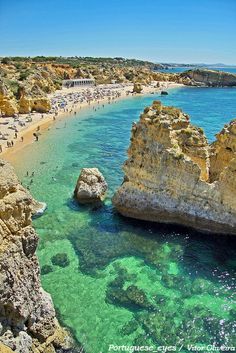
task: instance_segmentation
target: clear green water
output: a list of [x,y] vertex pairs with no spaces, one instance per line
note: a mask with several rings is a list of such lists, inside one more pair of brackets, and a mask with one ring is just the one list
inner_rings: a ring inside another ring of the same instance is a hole
[[[39,200],[47,202],[48,208],[45,214],[33,222],[41,238],[38,253],[41,267],[45,270],[45,265],[51,265],[52,272],[42,275],[43,287],[51,293],[62,323],[72,330],[77,340],[83,344],[87,353],[108,352],[109,344],[126,345],[183,345],[181,352],[187,352],[187,344],[218,344],[235,345],[234,322],[236,312],[235,299],[235,238],[224,236],[203,235],[197,232],[179,227],[155,224],[122,218],[116,214],[111,205],[111,196],[122,180],[121,166],[125,158],[129,141],[131,122],[137,120],[143,108],[159,97],[152,96],[131,98],[101,108],[95,112],[91,109],[82,110],[78,116],[59,121],[35,143],[22,150],[14,166],[24,185],[30,185],[31,192]],[[184,88],[171,91],[168,97],[161,98],[164,103],[181,107],[192,116],[192,121],[205,128],[209,140],[213,139],[215,133],[228,121],[236,116],[236,89],[210,89]],[[74,187],[81,168],[97,166],[104,173],[109,185],[109,194],[102,208],[80,206],[73,202],[72,196]],[[52,264],[52,257],[59,253],[66,253],[70,264],[64,267]],[[35,172],[32,185],[25,171]]]

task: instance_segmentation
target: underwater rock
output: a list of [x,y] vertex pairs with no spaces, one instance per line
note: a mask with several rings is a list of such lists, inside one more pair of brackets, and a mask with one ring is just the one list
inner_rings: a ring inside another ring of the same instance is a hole
[[217,136],[217,141],[209,145],[202,129],[192,125],[189,120],[189,116],[176,107],[164,107],[159,101],[154,101],[152,106],[145,109],[138,123],[133,124],[132,129],[131,143],[128,152],[128,160],[124,163],[123,168],[125,174],[123,182],[113,197],[113,205],[123,216],[150,221],[179,224],[191,227],[204,232],[224,234],[236,234],[236,119],[226,125]]
[[161,91],[161,95],[168,95],[168,92],[166,91]]
[[142,310],[144,309],[149,310],[153,308],[153,305],[149,302],[147,297],[143,290],[134,285],[130,285],[127,289],[123,289],[124,281],[121,277],[118,276],[113,282],[111,282],[107,290],[106,294],[106,298],[109,303],[121,305],[126,307],[129,309],[133,308],[135,310]]
[[47,274],[51,272],[53,272],[53,267],[50,265],[44,265],[43,267],[42,265],[41,272],[42,276],[43,275]]
[[104,177],[100,171],[96,168],[83,168],[78,179],[74,193],[75,198],[81,203],[86,203],[99,202],[103,200],[105,196],[105,194],[107,190],[107,184]]
[[139,325],[139,323],[134,319],[128,322],[123,326],[121,330],[122,334],[126,335],[130,335],[131,334],[138,329]]
[[66,267],[68,266],[70,262],[66,253],[59,253],[55,255],[51,258],[51,260],[53,265],[59,266],[62,267]]
[[195,294],[202,294],[206,293],[214,295],[214,286],[211,282],[206,280],[202,278],[198,278],[194,280],[192,284],[192,293]]

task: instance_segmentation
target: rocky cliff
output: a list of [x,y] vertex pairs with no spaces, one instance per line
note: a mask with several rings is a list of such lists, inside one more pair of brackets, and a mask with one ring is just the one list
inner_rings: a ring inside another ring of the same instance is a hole
[[196,69],[194,70],[189,70],[184,72],[180,74],[180,77],[185,81],[189,79],[189,84],[196,85],[217,87],[232,86],[236,86],[236,74],[231,73],[227,72],[213,70],[203,69]]
[[150,84],[153,80],[164,81],[187,82],[191,79],[184,79],[175,74],[157,73],[153,72],[153,68],[159,65],[145,65],[145,62],[137,65],[136,61],[120,62],[116,63],[114,60],[109,63],[98,60],[97,62],[93,60],[85,63],[78,60],[78,66],[75,61],[70,61],[70,64],[61,64],[54,62],[44,61],[40,62],[31,60],[19,61],[13,61],[9,60],[0,62],[0,113],[4,116],[11,116],[15,113],[28,113],[32,111],[44,113],[50,110],[50,101],[47,95],[62,87],[62,80],[76,78],[94,78],[97,84],[109,84],[114,81],[118,83],[129,83]]
[[38,237],[33,228],[31,220],[32,208],[34,204],[31,196],[22,186],[19,182],[11,166],[2,160],[0,160],[0,352],[33,353],[51,353],[67,351],[71,345],[71,339],[66,331],[60,327],[55,316],[55,312],[51,298],[49,294],[45,292],[41,286],[39,266],[37,258],[35,254],[38,242]]
[[182,224],[204,231],[210,232],[236,234],[236,119],[226,126],[217,136],[217,141],[209,145],[202,129],[194,126],[190,123],[188,115],[176,108],[162,106],[159,101],[155,101],[151,107],[144,110],[139,122],[132,125],[131,143],[128,152],[128,158],[123,167],[125,175],[123,183],[113,197],[113,204],[122,215],[135,218],[159,222]]

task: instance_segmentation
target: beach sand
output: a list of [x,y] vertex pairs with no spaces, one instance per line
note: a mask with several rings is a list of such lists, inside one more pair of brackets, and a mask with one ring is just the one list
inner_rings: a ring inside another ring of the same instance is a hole
[[[21,126],[15,121],[13,117],[1,118],[0,122],[6,120],[10,122],[6,125],[0,125],[0,132],[3,134],[8,134],[7,140],[1,140],[0,144],[2,148],[2,153],[0,153],[0,157],[11,160],[14,154],[26,146],[32,143],[36,140],[34,133],[38,134],[39,140],[42,133],[50,128],[50,127],[56,120],[68,118],[78,114],[80,110],[89,106],[96,108],[96,105],[101,104],[105,104],[129,97],[133,95],[131,92],[133,88],[133,84],[112,84],[108,85],[101,85],[94,87],[64,88],[53,93],[47,96],[57,105],[63,100],[66,104],[66,109],[63,107],[58,107],[56,112],[43,113],[19,114],[19,122],[26,122],[27,116],[29,116],[33,120],[28,122],[25,126]],[[72,97],[78,94],[84,94],[88,89],[93,96],[95,90],[104,90],[104,88],[113,93],[111,96],[104,95],[104,98],[94,99],[89,102],[85,101],[79,102]],[[162,90],[170,89],[182,86],[184,85],[171,82],[161,82],[159,88],[155,88],[156,84],[145,86],[143,88],[142,95],[153,93],[158,93]],[[17,124],[17,138],[15,138],[15,132],[13,129],[9,129],[9,126]],[[7,148],[7,141],[13,141],[13,146]]]

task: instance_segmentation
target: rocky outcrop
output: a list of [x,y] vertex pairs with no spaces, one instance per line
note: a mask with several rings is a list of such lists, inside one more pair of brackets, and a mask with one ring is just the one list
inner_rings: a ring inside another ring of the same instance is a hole
[[133,124],[130,146],[128,152],[128,158],[123,167],[125,175],[123,183],[113,197],[113,204],[122,215],[135,218],[159,222],[182,224],[202,231],[220,233],[236,234],[236,121],[231,121],[217,136],[217,141],[211,145],[209,145],[202,129],[191,125],[188,115],[176,108],[163,106],[156,100],[151,107],[145,109],[138,123]]
[[134,93],[138,93],[138,94],[142,92],[143,88],[141,84],[137,83],[134,83],[133,92]]
[[39,265],[35,253],[38,242],[38,237],[32,226],[31,219],[33,201],[31,196],[22,186],[19,182],[11,166],[2,160],[0,160],[0,347],[1,351],[21,353],[40,353],[45,352],[49,353],[62,352],[71,346],[71,339],[66,331],[60,327],[56,318],[55,312],[51,298],[49,294],[45,292],[41,286]]
[[99,202],[103,200],[106,192],[107,190],[107,184],[101,172],[96,168],[83,168],[78,179],[74,193],[75,197],[80,203],[84,203]]
[[15,114],[18,111],[16,101],[13,95],[4,83],[0,80],[0,114],[4,115],[5,116],[11,116]]
[[236,86],[236,74],[220,71],[204,69],[197,69],[193,70],[189,70],[182,73],[180,75],[181,78],[186,81],[188,79],[190,80],[189,84],[200,86],[224,87],[225,86]]
[[51,106],[50,100],[46,97],[45,96],[38,87],[34,87],[34,90],[30,87],[24,86],[26,87],[20,87],[18,92],[19,98],[19,103],[18,101],[19,109],[19,113],[26,114],[31,112],[34,111],[42,113],[48,112],[50,110]]

